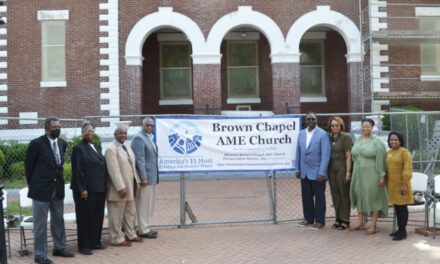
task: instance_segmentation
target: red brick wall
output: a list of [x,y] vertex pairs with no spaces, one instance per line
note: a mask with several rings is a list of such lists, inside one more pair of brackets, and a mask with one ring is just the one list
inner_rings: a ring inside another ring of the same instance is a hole
[[[382,66],[389,66],[389,72],[381,76],[390,78],[389,84],[382,84],[382,88],[389,88],[390,92],[414,92],[419,93],[434,91],[438,91],[440,86],[440,82],[436,81],[420,81],[421,71],[421,59],[420,42],[416,40],[396,39],[389,41],[381,41],[385,44],[388,44],[388,52],[382,52],[382,55],[389,55],[389,60],[388,64]],[[395,33],[392,34],[397,37],[399,36],[398,31],[410,30],[415,31],[419,30],[419,21],[415,16],[415,7],[427,7],[440,4],[440,0],[433,0],[429,1],[421,0],[388,0],[388,6],[382,10],[387,12],[388,18],[381,20],[388,23],[388,30]],[[391,106],[398,106],[410,104],[418,106],[426,110],[439,110],[435,106],[440,100],[427,99],[425,100],[391,100]]]
[[[99,105],[100,100],[99,75],[99,51],[98,44],[99,18],[98,1],[82,0],[71,1],[31,0],[21,0],[19,1],[6,1],[8,19],[7,23],[8,55],[8,96],[9,116],[18,116],[19,112],[38,112],[39,117],[54,115],[66,118],[80,118],[85,115],[95,115],[100,114]],[[66,72],[67,88],[40,88],[41,74],[41,25],[37,18],[37,10],[69,10],[69,18],[66,22]]]
[[[186,15],[196,22],[201,29],[206,38],[215,22],[223,16],[229,13],[237,10],[238,5],[251,5],[254,10],[262,13],[270,17],[280,28],[285,36],[295,20],[308,12],[315,10],[317,5],[330,5],[331,9],[342,13],[348,17],[356,24],[360,21],[358,17],[359,9],[358,4],[350,0],[307,1],[303,0],[299,1],[278,0],[266,1],[242,1],[238,3],[232,0],[218,1],[155,1],[133,0],[120,5],[119,16],[122,18],[120,28],[120,68],[125,67],[124,52],[125,42],[130,31],[140,18],[157,11],[159,6],[165,7],[172,6],[174,11]],[[253,110],[270,110],[274,108],[272,96],[273,92],[272,85],[272,66],[270,63],[270,49],[267,41],[264,37],[259,40],[260,72],[261,104],[251,104]],[[180,111],[191,111],[190,107],[159,107],[155,109],[145,104],[156,105],[158,104],[148,100],[154,100],[151,98],[158,95],[153,94],[148,95],[149,99],[144,94],[142,97],[145,102],[139,111],[147,112],[166,113]],[[222,109],[235,109],[236,105],[230,105],[226,104],[227,92],[227,86],[224,62],[225,56],[222,57],[222,70],[221,91]],[[127,77],[121,70],[121,91],[127,89]],[[121,113],[128,114],[138,114],[125,111],[127,105],[121,101]],[[323,106],[318,104],[319,109],[328,109],[329,105]],[[153,80],[147,84],[149,87],[153,87]],[[216,80],[208,80],[209,83],[216,83]],[[346,71],[343,67],[341,70],[346,76]],[[208,78],[216,78],[218,77],[208,75]],[[146,61],[154,58],[145,57]],[[224,53],[224,45],[222,45],[222,53]],[[194,80],[193,86],[197,85]]]
[[[99,22],[99,14],[105,12],[99,10],[99,3],[105,3],[105,0],[78,0],[74,1],[60,0],[22,0],[18,1],[7,1],[8,9],[8,99],[9,115],[17,117],[19,112],[39,112],[39,116],[56,115],[68,118],[79,118],[85,115],[97,115],[106,113],[100,111],[100,93],[99,82],[108,78],[99,78],[99,71],[108,68],[99,66],[99,60],[106,57],[99,55],[99,38],[107,35],[99,32],[99,25],[105,25],[105,22]],[[120,2],[119,16],[120,22],[119,29],[121,114],[160,113],[190,113],[203,105],[199,101],[205,101],[216,107],[235,109],[234,105],[225,105],[226,86],[218,80],[217,70],[218,66],[197,66],[193,87],[203,94],[205,85],[209,88],[195,106],[158,106],[158,68],[151,68],[158,63],[154,36],[150,36],[144,49],[145,68],[141,70],[125,64],[125,46],[128,34],[138,20],[147,15],[157,11],[159,6],[172,6],[174,10],[191,18],[197,23],[206,37],[216,21],[226,14],[237,10],[237,5],[252,5],[254,10],[271,17],[280,28],[285,36],[295,20],[307,12],[316,10],[316,5],[330,5],[332,9],[344,14],[357,24],[359,20],[357,0],[305,0],[293,1],[283,0],[261,1],[238,1],[233,0],[217,1],[164,1],[131,0]],[[67,88],[40,88],[41,72],[41,28],[37,16],[38,10],[53,10],[56,9],[70,10],[66,30],[66,50]],[[329,90],[329,100],[332,104],[323,105],[303,104],[304,112],[310,108],[315,111],[339,111],[344,104],[337,103],[330,95],[335,91],[340,92],[346,89],[346,85],[345,45],[339,36],[327,45],[337,45],[336,54],[330,54],[332,63],[338,71],[328,72],[326,84]],[[272,65],[269,58],[270,52],[268,41],[263,37],[259,40],[261,104],[251,106],[256,110],[268,110],[279,107],[274,100]],[[216,98],[216,93],[210,93],[214,87],[221,89],[221,98]]]
[[220,65],[213,64],[209,65],[195,64],[193,67],[193,78],[194,82],[193,85],[194,107],[194,113],[199,114],[219,114],[221,110],[221,96]]
[[273,65],[273,88],[274,86],[273,97],[274,113],[279,114],[294,113],[298,113],[301,111],[300,106],[300,92],[298,87],[300,83],[299,76],[299,64],[291,64],[277,63]]

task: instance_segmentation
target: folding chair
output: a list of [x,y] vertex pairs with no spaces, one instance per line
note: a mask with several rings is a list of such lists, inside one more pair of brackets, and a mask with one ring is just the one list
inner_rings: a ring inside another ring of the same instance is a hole
[[429,225],[429,226],[433,228],[433,238],[437,238],[436,237],[437,224],[440,224],[440,208],[436,208],[436,203],[440,201],[440,175],[438,175],[434,177],[433,184],[434,184],[432,193],[431,194],[431,198],[432,202],[431,209],[433,210],[429,210],[429,223],[433,223]]
[[20,250],[19,252],[20,256],[28,255],[29,253],[27,249],[27,241],[33,239],[31,238],[26,238],[26,233],[25,235],[26,230],[32,230],[33,226],[33,221],[32,216],[25,216],[24,213],[24,208],[32,207],[32,199],[31,199],[27,197],[28,193],[28,187],[26,187],[19,190],[19,198],[20,220]]
[[[26,231],[33,230],[33,220],[32,216],[23,216],[23,208],[28,207],[32,207],[32,199],[27,197],[28,191],[28,186],[19,191],[20,203],[19,201],[20,209],[20,216],[21,220],[20,227],[20,255],[22,256],[28,254],[27,245],[31,243],[26,242],[33,238],[26,237]],[[65,191],[64,206],[74,205],[73,193],[71,189],[69,184],[65,184],[64,189]],[[63,216],[65,224],[76,224],[76,215],[74,211],[69,213],[64,213]],[[48,224],[50,224],[50,212],[48,215]],[[67,241],[73,241],[73,239]]]
[[[425,212],[425,226],[426,228],[427,220],[428,205],[427,201],[428,177],[426,174],[418,172],[413,172],[412,174],[411,183],[413,194],[413,195],[416,193],[420,194],[422,199],[418,202],[411,205],[408,205],[408,212],[411,213],[421,212]],[[393,221],[393,232],[397,230],[397,220],[396,215],[394,212]]]

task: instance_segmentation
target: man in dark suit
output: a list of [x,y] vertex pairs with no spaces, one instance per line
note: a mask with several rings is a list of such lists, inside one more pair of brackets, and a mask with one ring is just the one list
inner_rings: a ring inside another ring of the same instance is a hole
[[45,264],[49,264],[54,263],[47,256],[47,232],[48,210],[52,216],[50,222],[52,235],[54,243],[53,256],[72,257],[75,255],[65,249],[66,240],[63,214],[64,206],[63,202],[64,196],[64,183],[63,170],[64,156],[67,146],[67,142],[59,138],[61,128],[59,120],[56,118],[50,117],[45,119],[45,135],[31,141],[26,152],[25,163],[25,171],[27,183],[29,188],[28,197],[34,200],[32,205],[33,217],[34,249],[34,259],[36,263]]
[[72,178],[71,187],[75,204],[78,244],[79,253],[86,255],[93,255],[92,249],[104,249],[107,247],[101,243],[101,239],[104,215],[107,181],[107,173],[105,159],[101,152],[100,147],[93,144],[94,134],[94,127],[89,123],[85,123],[82,127],[82,141],[73,147],[72,158]]

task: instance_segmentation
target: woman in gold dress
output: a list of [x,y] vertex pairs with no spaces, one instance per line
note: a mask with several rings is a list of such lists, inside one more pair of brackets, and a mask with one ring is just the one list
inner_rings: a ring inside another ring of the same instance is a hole
[[388,136],[388,144],[391,149],[388,151],[386,160],[387,168],[387,172],[386,176],[388,196],[388,202],[393,205],[395,214],[397,219],[398,230],[390,234],[395,242],[406,238],[407,234],[406,231],[406,227],[408,220],[408,209],[407,205],[413,203],[413,195],[411,187],[412,167],[412,159],[410,153],[404,146],[403,135],[395,131],[391,131]]

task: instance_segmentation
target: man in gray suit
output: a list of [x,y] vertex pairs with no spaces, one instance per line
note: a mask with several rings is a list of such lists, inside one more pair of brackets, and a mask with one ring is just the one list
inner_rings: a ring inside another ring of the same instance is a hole
[[307,128],[300,131],[297,145],[295,170],[296,168],[296,177],[301,180],[301,187],[303,210],[304,220],[299,224],[303,226],[312,225],[315,228],[321,228],[325,226],[325,213],[326,209],[325,190],[331,151],[331,144],[328,134],[322,129],[317,126],[317,116],[313,113],[308,113],[306,117]]
[[136,203],[138,226],[138,236],[146,238],[153,239],[157,238],[157,231],[151,230],[150,226],[154,208],[156,187],[159,182],[158,163],[158,154],[157,147],[154,141],[153,131],[154,125],[154,120],[150,117],[145,117],[142,122],[142,129],[134,138],[131,144],[136,160],[136,167],[138,174],[141,179],[141,185],[136,194]]

